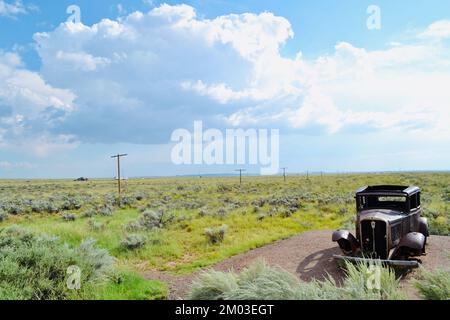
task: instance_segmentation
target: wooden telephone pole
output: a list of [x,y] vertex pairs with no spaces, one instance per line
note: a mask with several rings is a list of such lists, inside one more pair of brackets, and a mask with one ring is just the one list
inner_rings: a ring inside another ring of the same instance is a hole
[[114,156],[111,156],[111,158],[117,158],[117,170],[118,186],[118,190],[119,198],[121,195],[121,186],[120,163],[120,159],[123,157],[127,156],[127,154],[118,154]]
[[240,184],[242,184],[242,172],[245,172],[247,170],[243,169],[238,169],[234,171],[238,171],[240,174]]
[[284,182],[286,182],[286,172],[287,168],[285,167],[280,169],[284,170],[283,171],[283,174]]

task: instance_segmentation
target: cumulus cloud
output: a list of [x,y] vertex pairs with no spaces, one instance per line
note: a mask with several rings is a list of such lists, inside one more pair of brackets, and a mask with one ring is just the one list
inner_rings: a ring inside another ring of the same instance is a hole
[[2,16],[12,18],[16,17],[16,16],[21,14],[25,14],[32,10],[37,10],[37,7],[33,5],[27,6],[23,5],[22,1],[18,0],[17,0],[13,2],[7,2],[3,0],[0,0],[0,16]]
[[[20,58],[16,53],[0,52],[0,148],[16,148],[21,146],[40,155],[44,155],[49,150],[53,148],[61,141],[61,137],[51,132],[53,127],[62,122],[69,113],[73,111],[75,96],[70,90],[58,89],[47,84],[38,73],[32,72],[25,69]],[[68,143],[66,135],[63,144]]]
[[381,50],[370,51],[345,42],[338,43],[332,53],[306,60],[300,52],[293,58],[284,57],[280,52],[283,45],[294,37],[290,22],[269,12],[224,15],[213,19],[199,19],[193,7],[186,5],[171,6],[164,4],[146,13],[135,12],[115,20],[105,19],[91,26],[64,22],[51,32],[34,34],[37,49],[42,61],[40,75],[22,69],[18,56],[0,55],[0,99],[7,108],[1,112],[0,143],[12,135],[37,127],[42,133],[42,145],[48,150],[56,146],[71,146],[75,140],[84,143],[133,143],[146,144],[167,143],[173,129],[191,127],[194,120],[203,120],[206,127],[243,126],[268,126],[309,134],[332,134],[344,131],[386,131],[422,133],[432,137],[450,138],[448,105],[450,92],[446,87],[450,79],[450,48],[443,43],[437,44],[431,36],[445,37],[445,24],[432,25],[409,44],[395,43]]
[[450,38],[450,21],[448,20],[442,20],[436,22],[432,24],[423,32],[419,35],[420,37],[425,38],[443,39],[447,39]]

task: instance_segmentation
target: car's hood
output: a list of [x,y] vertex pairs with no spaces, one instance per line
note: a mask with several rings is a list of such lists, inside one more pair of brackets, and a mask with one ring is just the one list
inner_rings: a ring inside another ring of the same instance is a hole
[[372,209],[368,210],[360,211],[359,216],[361,221],[364,220],[380,220],[387,221],[391,223],[402,218],[405,215],[400,212],[396,210],[386,209]]

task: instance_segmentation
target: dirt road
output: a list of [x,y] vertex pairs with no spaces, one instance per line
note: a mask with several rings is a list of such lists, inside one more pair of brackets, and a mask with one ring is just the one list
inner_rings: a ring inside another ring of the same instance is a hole
[[[210,268],[221,271],[227,271],[232,268],[237,272],[259,259],[263,259],[270,265],[277,265],[294,274],[302,281],[309,281],[314,278],[318,279],[322,279],[328,274],[338,281],[342,278],[343,274],[332,258],[333,254],[340,254],[340,250],[335,244],[331,242],[331,235],[332,231],[310,231],[285,240],[278,241],[266,246],[233,257],[223,261]],[[423,267],[432,270],[438,266],[448,268],[450,268],[450,237],[431,236],[428,241],[428,255],[421,257]],[[167,273],[157,272],[148,272],[145,276],[149,279],[161,280],[169,284],[169,299],[176,299],[185,298],[191,283],[199,273],[183,276],[175,276]],[[403,280],[402,285],[411,299],[417,298],[417,294],[411,286],[409,282],[413,275],[409,275]]]

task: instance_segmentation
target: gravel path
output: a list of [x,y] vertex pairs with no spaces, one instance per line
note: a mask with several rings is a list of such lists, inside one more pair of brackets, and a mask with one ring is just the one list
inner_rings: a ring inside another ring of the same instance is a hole
[[[220,271],[227,271],[231,268],[238,272],[258,259],[263,259],[270,265],[277,265],[294,274],[303,281],[309,281],[314,278],[322,279],[328,274],[339,282],[342,278],[343,274],[332,258],[333,254],[341,254],[340,249],[331,240],[331,231],[311,231],[283,240],[278,241],[266,246],[226,259],[210,268]],[[431,270],[439,266],[441,267],[450,268],[450,237],[431,236],[428,241],[427,254],[421,258],[424,267]],[[185,297],[190,285],[199,273],[177,276],[167,273],[152,271],[146,273],[146,278],[163,281],[169,284],[169,299],[180,299]],[[417,294],[410,284],[411,273],[402,282],[402,286],[412,300],[417,298]]]

